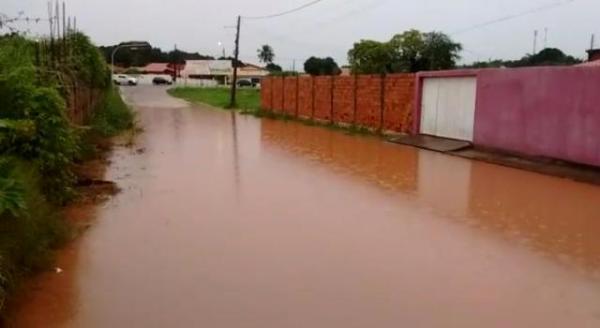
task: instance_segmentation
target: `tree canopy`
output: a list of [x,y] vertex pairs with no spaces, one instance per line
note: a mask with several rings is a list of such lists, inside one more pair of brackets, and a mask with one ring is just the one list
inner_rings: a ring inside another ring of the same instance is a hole
[[266,44],[264,45],[263,45],[258,49],[257,50],[259,61],[266,64],[270,64],[273,63],[275,56],[273,48],[270,45]]
[[454,68],[459,57],[459,53],[462,49],[461,45],[455,42],[446,34],[439,32],[424,33],[417,30],[410,30],[400,34],[394,35],[390,41],[382,42],[371,40],[362,40],[354,44],[353,48],[348,52],[348,59],[353,73],[380,73],[413,72],[428,70],[438,70]]
[[310,57],[304,64],[304,71],[309,74],[314,76],[323,75],[337,75],[341,73],[341,71],[338,65],[333,58],[329,57],[324,58]]
[[282,72],[282,67],[278,65],[273,63],[270,63],[266,65],[266,69],[272,73],[275,72]]
[[[165,52],[159,48],[141,49],[133,50],[129,48],[121,48],[115,55],[115,64],[125,67],[142,67],[154,62],[163,63],[183,63],[187,60],[193,60],[214,59],[214,57],[200,54],[201,53],[191,53],[180,50],[173,50]],[[111,63],[111,55],[116,46],[100,46],[99,49],[108,63]]]
[[470,65],[465,65],[465,67],[476,68],[515,67],[542,66],[550,66],[573,65],[583,62],[580,59],[567,55],[562,51],[556,48],[547,48],[534,55],[527,55],[517,60],[492,60],[484,62],[476,62]]

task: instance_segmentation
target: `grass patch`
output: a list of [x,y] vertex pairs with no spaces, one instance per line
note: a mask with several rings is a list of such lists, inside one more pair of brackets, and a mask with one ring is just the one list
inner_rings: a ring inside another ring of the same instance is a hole
[[[320,122],[308,119],[301,119],[285,113],[276,113],[272,111],[262,110],[260,107],[260,90],[254,89],[238,89],[237,98],[237,108],[240,109],[240,113],[246,115],[252,115],[259,118],[264,118],[287,121],[294,121],[311,126],[320,126],[334,130],[338,130],[353,135],[380,135],[382,131],[372,130],[365,127],[354,125],[345,126],[329,122]],[[226,88],[209,88],[187,87],[176,87],[168,90],[168,93],[172,96],[186,100],[193,103],[203,103],[222,108],[227,108],[230,100],[230,90]]]
[[[168,90],[169,94],[175,97],[183,99],[193,103],[202,103],[221,108],[228,108],[230,100],[230,89],[226,88],[210,88],[188,87],[177,87]],[[259,111],[260,107],[260,90],[256,89],[242,88],[237,90],[237,104],[236,108],[251,112]]]
[[117,89],[115,88],[110,88],[94,113],[94,115],[91,120],[91,130],[103,137],[111,137],[116,135],[125,130],[133,128],[135,116],[131,109],[122,99]]

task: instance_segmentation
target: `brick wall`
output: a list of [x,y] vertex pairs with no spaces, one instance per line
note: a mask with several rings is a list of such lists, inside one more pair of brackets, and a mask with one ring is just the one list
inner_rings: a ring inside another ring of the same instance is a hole
[[338,76],[322,76],[314,77],[306,76],[285,78],[279,77],[268,77],[263,79],[261,93],[261,103],[264,109],[317,120],[353,124],[370,128],[396,132],[410,132],[412,125],[412,108],[414,101],[415,74],[394,74],[383,77],[376,75]]
[[272,106],[271,110],[275,112],[283,112],[284,92],[284,85],[282,77],[271,77],[272,84],[271,82],[272,88]]
[[313,109],[313,81],[312,77],[307,76],[299,77],[298,84],[298,116],[304,118],[311,118]]
[[411,131],[412,125],[412,110],[414,94],[415,78],[413,74],[396,74],[386,76],[385,81],[384,101],[383,130],[407,133]]
[[331,76],[319,76],[314,78],[314,119],[330,121],[331,120],[332,102],[332,82],[333,80]]
[[296,77],[285,77],[284,82],[284,113],[291,115],[296,115],[297,97],[297,82],[298,82]]
[[382,101],[382,80],[381,76],[375,75],[359,75],[357,78],[357,92],[356,99],[357,107],[355,124],[366,127],[375,128],[379,128],[381,124],[382,106],[381,99]]
[[355,78],[352,76],[341,76],[334,79],[334,83],[333,112],[333,118],[334,122],[349,123],[353,123],[354,117],[354,100]]
[[272,107],[272,79],[262,79],[261,84],[261,98],[260,96],[261,102],[260,107],[263,109],[271,109]]

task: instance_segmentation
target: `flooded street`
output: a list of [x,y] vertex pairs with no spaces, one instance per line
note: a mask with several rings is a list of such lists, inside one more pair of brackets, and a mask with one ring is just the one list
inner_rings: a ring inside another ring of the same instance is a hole
[[[150,327],[273,328],[310,327],[600,327],[600,187],[388,143],[373,137],[347,135],[339,131],[296,123],[255,118],[187,104],[169,97],[161,87],[142,86],[124,89],[125,97],[136,106],[144,130],[134,148],[116,148],[106,178],[115,181],[123,191],[97,210],[95,222],[78,244],[61,255],[66,273],[47,278],[30,301],[17,311],[16,327]],[[60,293],[51,285],[59,283]]]

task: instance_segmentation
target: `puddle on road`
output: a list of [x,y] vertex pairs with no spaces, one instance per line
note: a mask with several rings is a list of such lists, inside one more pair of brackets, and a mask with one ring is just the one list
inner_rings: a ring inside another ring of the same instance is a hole
[[68,318],[51,317],[43,301],[26,304],[21,311],[50,327],[340,327],[597,327],[600,323],[600,282],[598,278],[600,241],[600,191],[599,187],[386,143],[374,138],[350,136],[318,127],[239,116],[233,122],[231,113],[190,107],[167,97],[160,87],[127,88],[127,97],[142,106],[140,118],[146,130],[136,147],[146,151],[116,151],[107,178],[116,180],[123,191],[97,212],[97,223],[81,241],[74,274]]

